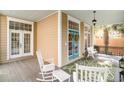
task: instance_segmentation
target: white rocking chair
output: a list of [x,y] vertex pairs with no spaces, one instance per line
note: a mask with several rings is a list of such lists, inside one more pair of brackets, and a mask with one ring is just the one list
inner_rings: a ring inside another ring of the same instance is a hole
[[90,67],[76,64],[76,72],[73,72],[73,81],[76,82],[103,82],[107,81],[108,73],[108,68],[102,67]]
[[41,81],[53,81],[53,72],[55,69],[55,65],[53,64],[53,59],[49,59],[49,61],[52,61],[52,63],[48,64],[44,64],[44,60],[43,59],[40,51],[36,51],[36,53],[38,61],[40,68],[40,73],[38,73],[42,75],[42,79],[40,78],[36,78],[36,80]]
[[92,47],[88,47],[87,49],[88,55],[87,57],[90,57],[95,58],[95,54],[98,52]]

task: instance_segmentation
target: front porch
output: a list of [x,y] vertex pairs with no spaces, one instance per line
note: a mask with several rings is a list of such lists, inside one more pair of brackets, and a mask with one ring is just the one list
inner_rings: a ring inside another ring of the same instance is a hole
[[[0,64],[0,82],[40,82],[36,80],[36,77],[42,78],[42,76],[38,74],[40,71],[39,65],[36,58],[29,58],[31,59],[21,60],[17,62],[8,63],[4,64]],[[62,67],[61,69],[62,69],[66,72],[71,75],[70,83],[71,82],[73,82],[73,75],[72,75],[75,70],[75,64],[79,64],[87,66],[91,66],[104,67],[105,65],[100,65],[97,60],[88,59],[84,58],[82,58],[74,62]],[[107,67],[109,67],[111,69],[109,75],[108,82],[119,82],[120,80],[119,73],[120,75],[119,70],[121,69],[114,64],[113,64],[110,66],[107,65]],[[57,68],[58,70],[58,67]]]
[[[5,11],[0,11],[3,15],[0,15],[1,22],[0,20],[1,26],[0,24],[1,29],[0,34],[0,63],[4,63],[0,65],[0,72],[1,78],[0,76],[1,81],[25,82],[29,81],[30,82],[35,82],[37,77],[43,78],[37,73],[40,71],[42,72],[38,65],[39,65],[36,58],[28,59],[28,55],[32,57],[36,56],[36,51],[38,51],[42,54],[40,58],[42,59],[40,61],[48,60],[47,59],[51,58],[54,60],[53,63],[56,67],[62,69],[66,72],[71,75],[71,81],[73,81],[73,74],[71,74],[75,71],[75,67],[76,63],[83,66],[96,67],[106,67],[110,70],[109,73],[112,76],[109,76],[109,81],[111,82],[120,81],[119,72],[120,74],[119,59],[117,63],[118,64],[115,64],[111,63],[116,57],[111,55],[114,55],[123,56],[123,49],[119,49],[124,46],[123,43],[123,33],[121,33],[112,29],[108,32],[108,26],[100,26],[97,33],[94,25],[93,27],[92,24],[78,15],[78,13],[81,13],[87,15],[90,13],[89,18],[91,18],[92,12],[93,11],[77,11],[77,14],[75,11],[71,11],[67,10],[67,11],[18,11],[11,11],[15,13],[12,18],[11,15],[10,11]],[[89,47],[92,47],[92,49],[96,48],[99,54],[100,53],[104,53],[109,54],[104,56],[98,55],[98,58],[102,58],[99,61],[96,57],[92,59],[89,59],[85,58],[83,54],[87,54],[86,53]],[[34,14],[37,13],[38,19],[37,17],[33,19],[23,15],[24,19],[17,13],[23,13],[29,15],[28,13]],[[103,12],[105,15],[107,11],[97,11],[100,15],[98,15],[103,17],[106,22],[105,24],[108,24],[108,20],[106,20],[102,14],[102,12]],[[105,65],[105,64],[104,60],[108,60],[109,58],[110,60],[110,65]],[[119,39],[116,43],[116,44],[111,42],[109,43],[109,36],[112,41]],[[124,29],[122,24],[116,25]],[[116,46],[114,45],[118,45],[122,47],[119,47],[115,48]],[[42,16],[42,13],[44,13],[47,15]],[[23,58],[26,57],[26,59],[24,60],[19,58]],[[100,45],[104,45],[104,47],[100,47]],[[11,62],[11,60],[15,60],[15,62]],[[44,68],[43,67],[44,63],[40,67]],[[98,63],[101,62],[102,66]],[[114,34],[111,32],[112,31],[114,31]],[[103,32],[101,30],[102,27]],[[105,33],[109,33],[109,34],[105,34]],[[123,12],[122,10],[120,13]],[[110,13],[112,12],[111,10]],[[116,10],[115,13],[117,12]],[[51,63],[53,62],[48,62]]]

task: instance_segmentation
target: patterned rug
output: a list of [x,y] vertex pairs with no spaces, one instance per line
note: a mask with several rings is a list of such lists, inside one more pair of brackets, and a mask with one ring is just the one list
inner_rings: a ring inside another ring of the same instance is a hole
[[[82,58],[72,63],[69,64],[67,65],[62,67],[63,70],[70,74],[71,76],[76,69],[76,64],[79,64],[79,65],[90,66],[90,67],[105,67],[105,66],[109,68],[109,75],[108,75],[108,80],[110,82],[114,81],[115,77],[114,77],[114,74],[115,74],[115,69],[117,66],[115,64],[105,64],[103,63],[103,61],[100,61],[100,60],[95,60],[90,58]],[[104,64],[104,65],[103,65]]]

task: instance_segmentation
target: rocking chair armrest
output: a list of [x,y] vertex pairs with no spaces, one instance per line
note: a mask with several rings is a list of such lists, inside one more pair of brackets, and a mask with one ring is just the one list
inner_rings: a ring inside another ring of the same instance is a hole
[[43,66],[43,70],[46,71],[51,71],[55,70],[55,65],[53,64],[47,64]]

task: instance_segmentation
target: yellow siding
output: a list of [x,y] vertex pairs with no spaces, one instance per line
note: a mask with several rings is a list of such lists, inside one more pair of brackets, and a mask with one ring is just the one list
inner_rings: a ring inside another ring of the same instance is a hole
[[0,58],[1,62],[4,62],[2,61],[7,59],[7,17],[5,16],[0,16]]
[[45,61],[46,60],[50,58],[54,58],[54,62],[57,66],[58,62],[58,13],[54,14],[48,17],[37,23],[37,49],[40,49],[43,57]]
[[80,49],[81,53],[80,51],[81,54],[80,54],[82,57],[82,53],[84,52],[84,23],[82,21],[80,24]]

